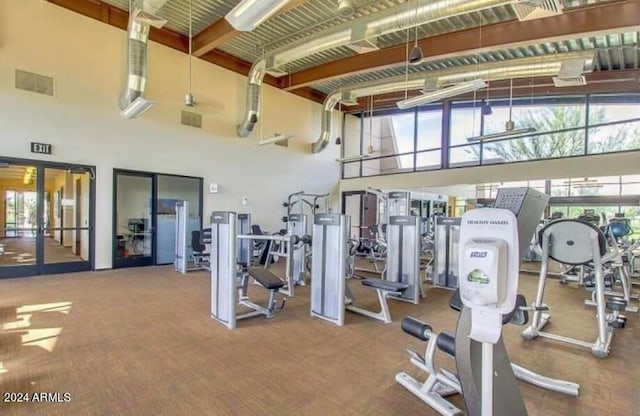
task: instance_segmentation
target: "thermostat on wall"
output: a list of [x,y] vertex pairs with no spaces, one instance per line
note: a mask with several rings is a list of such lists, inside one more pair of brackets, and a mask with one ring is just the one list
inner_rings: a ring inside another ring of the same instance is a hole
[[218,193],[218,184],[214,183],[210,183],[209,188],[209,192],[212,193]]

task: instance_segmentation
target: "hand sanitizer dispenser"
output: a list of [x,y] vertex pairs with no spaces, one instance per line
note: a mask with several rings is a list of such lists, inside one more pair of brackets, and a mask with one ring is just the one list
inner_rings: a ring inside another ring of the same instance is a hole
[[463,259],[460,263],[460,271],[465,283],[461,285],[461,297],[473,300],[475,306],[496,307],[505,302],[507,287],[506,279],[507,269],[508,247],[506,242],[501,239],[484,239],[476,238],[467,241],[463,248]]

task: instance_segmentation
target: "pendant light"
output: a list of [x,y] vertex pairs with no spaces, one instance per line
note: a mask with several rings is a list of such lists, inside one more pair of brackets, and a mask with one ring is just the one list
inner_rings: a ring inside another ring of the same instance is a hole
[[489,102],[489,84],[487,81],[487,95],[486,100],[483,101],[482,108],[481,113],[482,111],[482,115],[487,116],[492,114],[492,108]]
[[[418,26],[416,21],[415,32],[415,42],[413,47],[409,55],[408,60],[409,65],[418,65],[423,62],[424,56],[423,52],[421,48],[418,44]],[[418,5],[416,1],[416,14],[417,16]]]
[[195,102],[194,97],[192,93],[192,0],[190,0],[189,3],[189,55],[188,68],[189,66],[189,82],[188,91],[184,98],[184,102],[186,106],[191,107],[195,106]]

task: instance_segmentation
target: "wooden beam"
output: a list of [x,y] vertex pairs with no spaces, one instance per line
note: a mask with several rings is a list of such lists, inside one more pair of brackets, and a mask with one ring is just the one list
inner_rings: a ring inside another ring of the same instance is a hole
[[[513,97],[541,97],[551,95],[569,95],[593,93],[627,93],[640,92],[640,70],[617,70],[615,71],[602,71],[586,74],[587,84],[586,86],[556,88],[551,77],[522,78],[513,80]],[[487,98],[491,99],[508,98],[510,89],[510,80],[505,80],[490,82],[489,95],[485,89],[476,93],[475,99],[479,101]],[[396,102],[405,99],[404,91],[378,95],[374,97],[374,106],[376,110],[396,107]],[[351,113],[369,110],[368,97],[359,99],[359,104],[345,109]],[[448,101],[460,101],[473,100],[475,96],[471,93],[454,97]],[[416,96],[420,94],[418,90],[408,92],[408,97]],[[533,89],[531,84],[533,81]]]
[[[128,21],[128,12],[113,6],[100,0],[46,0],[51,3],[127,31]],[[211,50],[199,58],[213,64],[246,76],[252,64],[219,50]],[[164,28],[159,29],[151,27],[150,39],[160,44],[167,46],[184,53],[188,53],[188,37],[174,31]],[[294,94],[322,104],[326,95],[310,88],[302,88],[297,91],[290,91]],[[278,79],[267,74],[264,79],[265,83],[275,87],[279,87]]]
[[[243,33],[234,29],[223,17],[204,29],[193,38],[193,56],[201,56]],[[272,17],[285,13],[305,3],[310,0],[291,0],[279,10]]]
[[[624,28],[636,32],[640,26],[640,0],[622,0],[587,6],[565,11],[562,15],[522,22],[516,21],[503,22],[483,27],[448,33],[428,38],[420,39],[419,43],[428,60],[438,60],[458,56],[475,54],[479,52],[533,44],[571,39]],[[406,60],[406,46],[402,44],[330,62],[297,72],[281,79],[280,86],[288,90],[293,90],[316,83],[355,74],[385,69],[403,64]]]

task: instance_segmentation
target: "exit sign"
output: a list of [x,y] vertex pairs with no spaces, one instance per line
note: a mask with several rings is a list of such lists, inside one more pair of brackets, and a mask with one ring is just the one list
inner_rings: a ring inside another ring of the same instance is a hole
[[31,151],[32,153],[45,154],[52,154],[52,145],[50,144],[39,143],[35,142],[31,142]]

